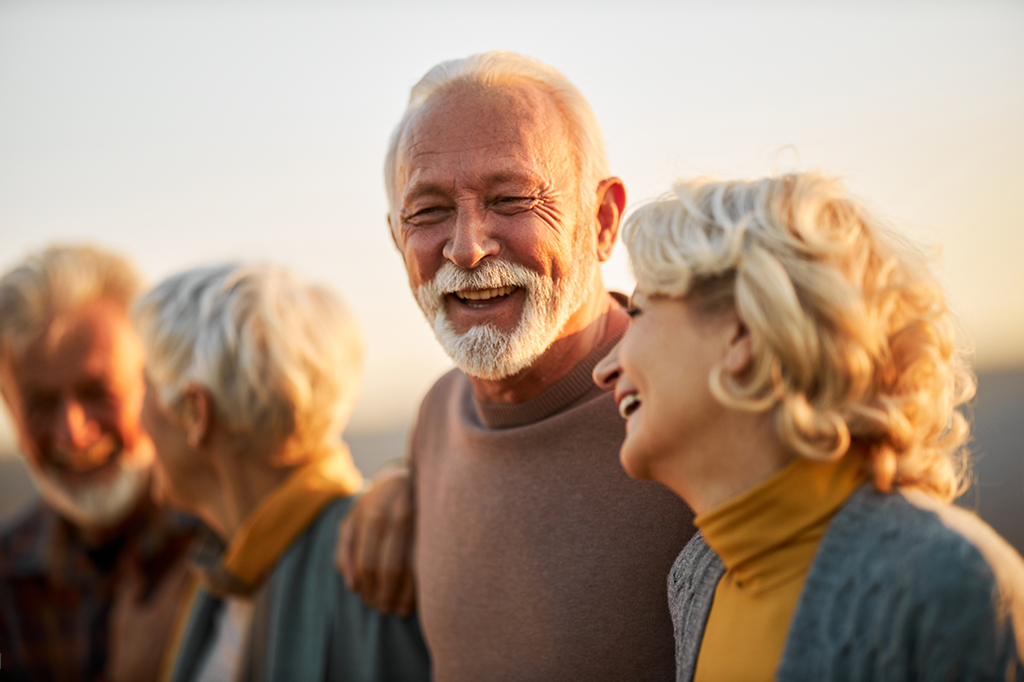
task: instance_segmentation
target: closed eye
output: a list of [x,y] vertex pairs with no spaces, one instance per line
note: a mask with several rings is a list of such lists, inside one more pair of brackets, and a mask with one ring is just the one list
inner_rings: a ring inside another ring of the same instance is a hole
[[503,196],[492,201],[490,207],[498,213],[510,215],[533,209],[544,202],[533,196]]
[[441,222],[447,218],[451,211],[450,207],[437,205],[439,206],[429,206],[422,208],[410,213],[405,213],[401,215],[402,222],[410,225],[417,226],[435,224]]

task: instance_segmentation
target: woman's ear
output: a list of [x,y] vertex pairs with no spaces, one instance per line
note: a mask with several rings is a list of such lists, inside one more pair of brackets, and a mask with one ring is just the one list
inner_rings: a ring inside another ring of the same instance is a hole
[[726,328],[726,350],[722,365],[723,370],[733,377],[739,377],[749,370],[753,362],[753,344],[750,330],[740,317],[734,307],[728,315],[728,322]]
[[183,416],[183,425],[187,442],[192,449],[197,449],[209,439],[213,417],[213,408],[211,399],[207,391],[198,385],[192,384],[185,388]]

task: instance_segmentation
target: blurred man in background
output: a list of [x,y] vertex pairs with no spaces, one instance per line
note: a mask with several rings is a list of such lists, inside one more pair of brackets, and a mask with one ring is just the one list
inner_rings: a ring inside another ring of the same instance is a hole
[[119,256],[83,246],[50,248],[32,255],[0,278],[0,392],[12,416],[25,464],[42,498],[0,530],[0,663],[4,680],[157,680],[166,643],[189,579],[185,555],[194,534],[192,521],[156,508],[148,496],[153,446],[138,422],[144,393],[143,350],[129,320],[126,307],[140,290],[140,279],[131,264]]

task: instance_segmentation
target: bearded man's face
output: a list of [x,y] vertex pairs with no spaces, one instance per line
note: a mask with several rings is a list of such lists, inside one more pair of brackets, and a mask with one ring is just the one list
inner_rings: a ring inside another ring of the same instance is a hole
[[110,302],[98,301],[77,312],[57,318],[34,342],[0,364],[0,385],[14,421],[27,468],[45,502],[77,526],[102,529],[113,526],[125,518],[147,492],[149,470],[153,457],[152,443],[139,424],[139,414],[144,393],[142,348],[124,310]]
[[512,85],[485,90],[457,90],[431,99],[413,116],[400,142],[394,187],[400,215],[391,218],[393,236],[404,257],[411,287],[444,350],[466,374],[485,379],[502,379],[528,367],[559,337],[570,318],[581,308],[596,277],[595,230],[582,223],[578,163],[562,117],[549,96],[531,85]]

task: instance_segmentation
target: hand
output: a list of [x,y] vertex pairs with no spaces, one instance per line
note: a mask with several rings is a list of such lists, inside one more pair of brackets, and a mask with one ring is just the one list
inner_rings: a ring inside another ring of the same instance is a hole
[[365,602],[383,613],[395,612],[404,618],[412,614],[415,604],[415,582],[412,564],[414,536],[414,515],[411,473],[406,462],[387,466],[376,476],[370,489],[357,500],[342,523],[336,555],[336,563],[350,589],[360,594]]
[[109,621],[109,644],[107,666],[107,678],[113,682],[138,682],[158,679],[180,611],[195,585],[188,560],[180,559],[162,573],[154,585],[147,586],[152,580],[152,576],[144,574],[142,567],[132,566],[120,575]]

